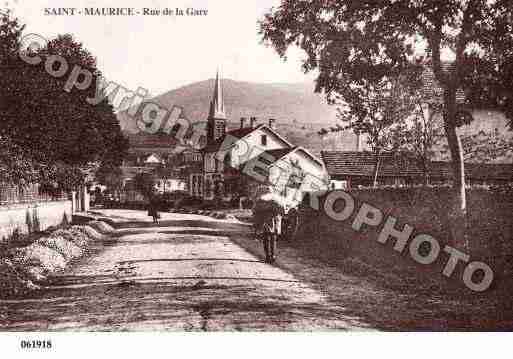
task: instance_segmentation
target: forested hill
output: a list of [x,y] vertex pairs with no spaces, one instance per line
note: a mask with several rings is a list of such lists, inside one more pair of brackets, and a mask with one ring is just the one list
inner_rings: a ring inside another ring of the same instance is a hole
[[[322,128],[328,128],[337,123],[336,107],[328,105],[322,95],[313,93],[313,84],[300,83],[294,84],[271,84],[242,82],[226,79],[222,81],[226,112],[229,120],[228,127],[233,128],[240,126],[240,117],[256,116],[259,122],[266,122],[270,118],[275,118],[278,131],[293,143],[305,147],[317,155],[322,150],[355,150],[356,142],[356,136],[349,131],[326,136],[322,138],[316,133]],[[151,99],[169,109],[176,105],[184,109],[186,117],[193,122],[206,121],[215,79],[193,83],[170,91]],[[507,131],[506,118],[501,114],[494,111],[479,110],[474,113],[476,120],[471,124],[459,130],[462,135],[476,134],[482,131],[487,132],[497,130],[507,137],[511,137],[512,132]],[[158,137],[136,134],[138,131],[133,120],[129,119],[126,113],[123,111],[117,114],[123,130],[130,135],[132,146],[154,147],[173,146],[173,141],[166,140],[165,136]],[[362,143],[364,149],[366,144]]]
[[[337,122],[336,108],[327,104],[325,98],[320,94],[314,94],[314,83],[280,84],[271,84],[242,82],[225,79],[222,82],[226,113],[229,120],[228,127],[233,128],[240,125],[240,118],[255,116],[259,122],[266,122],[270,118],[275,118],[278,131],[297,145],[301,145],[317,153],[323,148],[323,141],[316,133],[323,127],[330,126]],[[156,97],[152,100],[169,109],[176,105],[183,108],[187,118],[194,122],[206,120],[215,80],[210,78],[209,80],[193,83],[167,92]],[[118,114],[123,131],[130,133],[138,132],[133,122],[128,119],[127,114],[123,111]]]

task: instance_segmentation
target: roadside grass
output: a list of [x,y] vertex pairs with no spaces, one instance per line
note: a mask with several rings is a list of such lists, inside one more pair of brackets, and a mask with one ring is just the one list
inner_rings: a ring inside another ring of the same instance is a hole
[[[349,314],[359,318],[371,326],[386,331],[404,331],[509,330],[513,327],[513,310],[499,301],[495,291],[482,294],[469,295],[468,291],[459,291],[456,284],[452,284],[453,291],[444,291],[427,277],[416,276],[411,272],[406,274],[396,270],[387,271],[373,266],[357,258],[352,257],[341,251],[342,247],[334,242],[330,245],[320,245],[311,240],[299,239],[295,241],[278,241],[278,255],[276,265],[323,293],[333,306],[343,308]],[[231,236],[232,240],[263,261],[263,250],[261,242],[243,236]]]

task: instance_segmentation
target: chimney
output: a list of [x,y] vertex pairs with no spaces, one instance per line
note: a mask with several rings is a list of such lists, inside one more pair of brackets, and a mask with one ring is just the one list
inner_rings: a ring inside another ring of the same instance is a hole
[[240,120],[240,127],[241,129],[244,128],[246,119],[245,117],[241,117]]
[[269,127],[269,128],[273,129],[275,128],[275,124],[276,120],[272,118],[270,118],[268,123]]
[[257,118],[255,117],[250,117],[250,126],[251,128],[255,128],[256,126],[256,122]]

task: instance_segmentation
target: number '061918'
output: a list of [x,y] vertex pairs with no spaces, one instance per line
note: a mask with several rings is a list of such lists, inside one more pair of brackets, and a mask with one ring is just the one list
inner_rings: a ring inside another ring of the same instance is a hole
[[52,342],[49,340],[21,340],[20,347],[21,345],[21,349],[51,349],[52,347]]

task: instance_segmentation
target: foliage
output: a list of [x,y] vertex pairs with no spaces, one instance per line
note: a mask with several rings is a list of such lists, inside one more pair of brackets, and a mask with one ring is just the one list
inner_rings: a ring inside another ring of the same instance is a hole
[[18,19],[11,16],[10,11],[4,13],[0,13],[0,37],[3,41],[0,41],[0,64],[5,64],[8,60],[10,58],[14,57],[16,53],[20,46],[21,40],[21,35],[25,27],[25,26],[20,23]]
[[463,83],[464,88],[466,89],[468,102],[473,108],[480,108],[497,109],[502,110],[510,121],[509,126],[513,131],[513,92],[511,88],[513,81],[513,60],[510,55],[496,64],[488,59],[482,59],[478,57],[465,57],[462,66],[466,67]]
[[122,171],[120,167],[107,163],[103,163],[98,169],[95,174],[96,180],[101,184],[105,185],[110,190],[118,190],[122,188],[123,182]]
[[[14,144],[22,148],[28,158],[39,165],[41,169],[48,169],[47,173],[42,173],[41,177],[51,177],[65,170],[74,178],[71,182],[75,183],[79,172],[94,163],[105,163],[109,165],[119,165],[128,148],[128,142],[123,136],[117,119],[110,104],[105,100],[94,106],[88,103],[87,98],[93,98],[96,92],[96,82],[100,73],[97,68],[94,56],[70,35],[60,35],[49,42],[46,47],[31,55],[40,55],[43,61],[38,65],[28,65],[17,54],[19,47],[22,28],[18,21],[7,15],[0,19],[0,43],[11,44],[3,48],[0,57],[0,112],[2,116],[0,127],[0,135],[10,138]],[[92,84],[86,90],[73,89],[68,92],[64,90],[64,86],[75,64],[90,71],[93,75]],[[65,58],[69,66],[67,72],[61,77],[57,78],[47,73],[44,67],[45,60],[52,55],[59,55]]]
[[178,197],[174,203],[174,208],[179,209],[189,206],[195,206],[203,204],[203,200],[197,197],[190,196],[187,192],[183,195]]
[[350,128],[357,134],[368,134],[368,142],[373,152],[379,152],[391,149],[392,144],[390,128],[395,124],[402,121],[410,115],[414,108],[407,86],[405,84],[409,79],[402,74],[387,76],[377,80],[370,81],[364,80],[358,85],[347,84],[342,94],[338,96],[339,100],[346,103],[339,111],[340,119],[347,124],[346,129]]
[[408,97],[411,112],[401,119],[391,127],[389,136],[390,144],[393,150],[410,154],[414,156],[422,166],[426,183],[428,182],[429,168],[429,164],[435,153],[435,146],[438,145],[444,136],[442,124],[439,120],[439,116],[443,110],[443,99],[440,93],[436,93],[438,88],[431,89],[427,88],[428,84],[422,79],[421,72],[414,70],[410,75],[407,83],[403,88]]
[[8,138],[4,136],[0,136],[0,182],[5,184],[22,185],[34,182],[37,178],[36,168],[33,162],[26,154],[21,147],[15,144]]
[[139,172],[141,173],[136,174],[133,180],[134,182],[135,189],[141,193],[141,194],[147,198],[152,197],[155,193],[156,177],[151,173],[143,172]]

